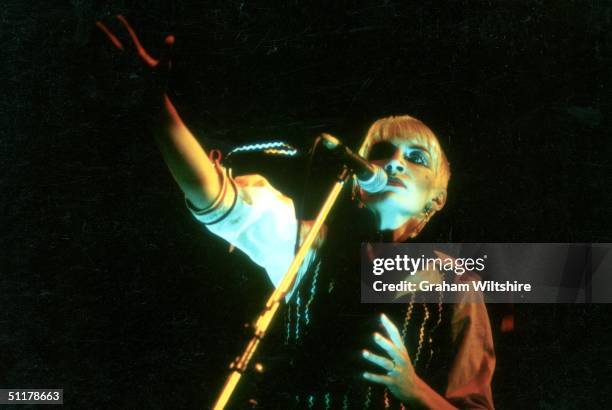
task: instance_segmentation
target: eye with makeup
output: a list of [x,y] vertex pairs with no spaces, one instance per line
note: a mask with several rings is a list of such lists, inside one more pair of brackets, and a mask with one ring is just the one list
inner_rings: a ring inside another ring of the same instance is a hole
[[373,145],[368,156],[368,160],[386,160],[392,157],[397,149],[395,145],[387,141],[382,141]]
[[404,159],[413,163],[427,167],[429,167],[429,160],[425,152],[421,150],[417,149],[414,149],[404,154]]
[[373,145],[368,156],[368,160],[387,160],[393,157],[398,149],[404,150],[403,156],[405,161],[406,161],[429,168],[430,166],[430,159],[426,150],[418,146],[408,146],[401,144],[400,147],[388,141],[382,141]]

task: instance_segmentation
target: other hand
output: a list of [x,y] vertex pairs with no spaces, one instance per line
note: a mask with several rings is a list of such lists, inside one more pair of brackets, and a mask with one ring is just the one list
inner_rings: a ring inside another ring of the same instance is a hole
[[380,319],[388,337],[386,337],[379,333],[374,333],[374,340],[385,352],[384,356],[379,355],[367,350],[363,350],[362,354],[363,358],[383,369],[384,373],[380,374],[368,372],[363,373],[364,378],[374,383],[385,385],[394,396],[403,402],[408,402],[414,399],[415,387],[417,377],[408,352],[398,329],[386,315],[382,314]]

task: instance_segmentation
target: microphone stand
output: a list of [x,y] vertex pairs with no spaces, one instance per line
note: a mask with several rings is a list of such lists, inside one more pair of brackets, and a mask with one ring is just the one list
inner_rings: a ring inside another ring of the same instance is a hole
[[319,212],[310,230],[294,257],[281,282],[272,293],[254,325],[254,333],[241,356],[237,357],[230,365],[231,372],[226,381],[214,405],[213,410],[223,410],[231,397],[250,361],[264,336],[280,305],[294,283],[299,269],[307,254],[318,235],[328,215],[336,201],[350,174],[348,168],[344,166],[337,180]]

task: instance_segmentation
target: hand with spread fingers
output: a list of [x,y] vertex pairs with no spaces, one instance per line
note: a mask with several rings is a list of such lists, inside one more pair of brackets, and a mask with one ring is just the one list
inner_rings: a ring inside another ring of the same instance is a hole
[[[123,53],[129,58],[138,60],[138,74],[145,78],[149,91],[154,93],[161,97],[165,91],[169,74],[171,67],[171,62],[170,58],[172,46],[173,46],[176,38],[172,35],[166,35],[159,53],[159,58],[154,58],[142,44],[134,29],[123,15],[117,15],[115,20],[110,21],[108,24],[98,21],[94,24],[101,31],[110,43],[118,52]],[[113,31],[109,27],[110,23],[118,27],[118,30]],[[120,39],[120,37],[130,37],[126,38]]]
[[218,206],[223,202],[218,198],[225,198],[224,193],[221,189],[225,176],[219,171],[220,167],[214,164],[203,147],[182,120],[177,109],[166,90],[168,77],[171,67],[170,52],[175,40],[173,35],[165,36],[158,58],[153,57],[142,44],[136,32],[124,16],[119,15],[107,22],[96,21],[96,27],[117,52],[119,59],[127,61],[129,81],[140,83],[134,88],[144,92],[139,101],[145,108],[146,121],[143,125],[150,127],[167,165],[184,194],[189,204],[198,212],[209,209],[215,202]]
[[386,315],[382,314],[380,318],[382,324],[387,334],[388,338],[378,333],[374,333],[374,340],[379,347],[385,352],[387,356],[381,356],[367,350],[363,350],[362,354],[363,358],[383,369],[386,373],[378,374],[367,372],[363,373],[363,377],[371,382],[385,385],[394,396],[403,402],[409,402],[415,399],[415,390],[417,377],[409,355],[399,331],[397,328]]

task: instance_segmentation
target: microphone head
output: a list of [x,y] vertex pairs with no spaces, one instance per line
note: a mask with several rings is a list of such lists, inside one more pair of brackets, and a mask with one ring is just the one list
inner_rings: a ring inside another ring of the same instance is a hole
[[322,133],[320,136],[323,144],[327,149],[332,150],[333,150],[342,145],[340,141],[335,137],[327,133]]
[[363,180],[357,177],[357,181],[359,185],[365,192],[370,193],[376,193],[382,191],[386,186],[388,181],[388,177],[386,172],[380,167],[376,165],[370,164],[373,169],[373,172],[370,178]]

